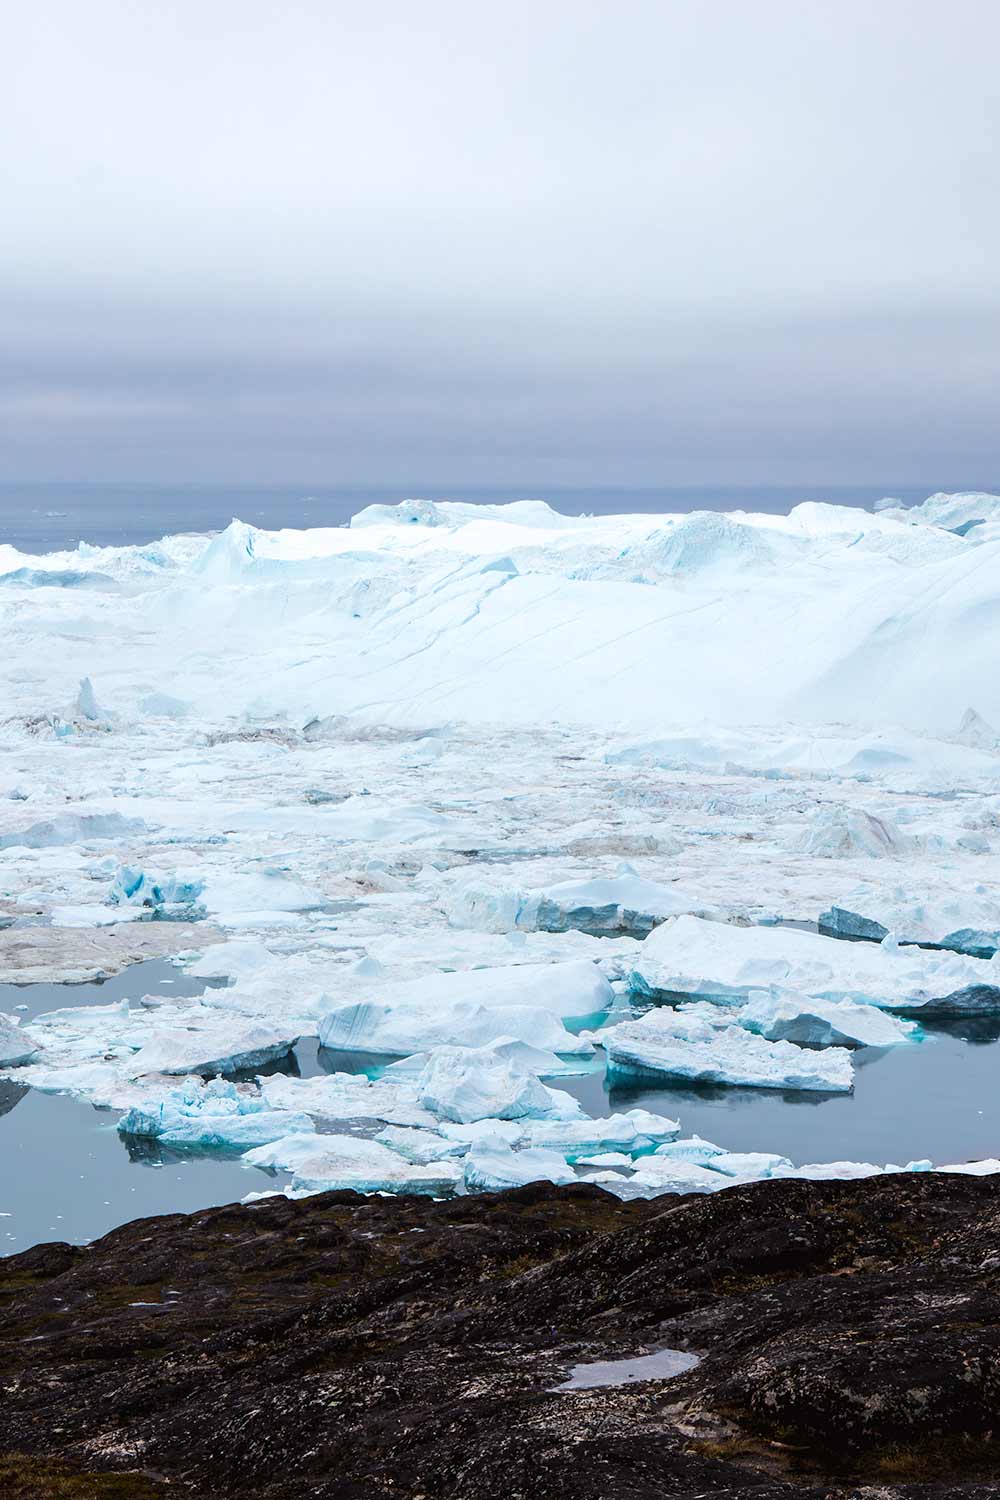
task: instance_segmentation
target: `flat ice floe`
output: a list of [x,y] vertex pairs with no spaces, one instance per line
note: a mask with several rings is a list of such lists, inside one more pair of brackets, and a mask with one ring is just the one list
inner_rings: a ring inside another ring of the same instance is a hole
[[[455,1192],[595,1172],[609,1192],[713,1191],[770,1175],[845,1176],[887,1169],[883,1153],[831,1144],[831,1161],[803,1162],[793,1136],[751,1141],[698,1121],[722,1143],[695,1138],[683,1110],[606,1107],[585,1086],[602,1072],[669,1085],[835,1095],[935,1043],[933,1023],[1000,1014],[1000,723],[995,631],[1000,572],[996,497],[962,496],[890,513],[804,503],[787,515],[563,517],[539,502],[486,508],[427,502],[369,509],[350,528],[266,533],[236,521],[218,537],[171,537],[144,548],[91,548],[33,559],[0,545],[3,723],[0,728],[0,982],[93,980],[150,955],[171,955],[189,976],[230,981],[189,1000],[132,994],[128,1004],[78,1005],[70,993],[22,1027],[0,1021],[3,1076],[123,1112],[123,1127],[181,1151],[263,1149],[280,1188]],[[305,1057],[328,1074],[291,1076]]]

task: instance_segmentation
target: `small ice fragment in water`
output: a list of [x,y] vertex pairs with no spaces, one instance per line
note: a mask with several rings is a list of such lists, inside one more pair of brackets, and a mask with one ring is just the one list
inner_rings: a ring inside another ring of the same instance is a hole
[[613,1386],[653,1379],[672,1379],[684,1373],[699,1363],[699,1356],[685,1351],[667,1348],[648,1355],[610,1361],[584,1363],[572,1367],[569,1377],[554,1389],[559,1391]]

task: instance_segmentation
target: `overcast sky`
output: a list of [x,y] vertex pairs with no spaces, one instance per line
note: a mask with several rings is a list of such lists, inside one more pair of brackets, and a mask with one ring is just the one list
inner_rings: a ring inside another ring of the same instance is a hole
[[7,16],[0,79],[0,446],[3,479],[351,483],[510,485],[523,493],[561,484],[1000,483],[1000,200],[998,196],[1000,7],[990,0],[465,0],[41,0]]

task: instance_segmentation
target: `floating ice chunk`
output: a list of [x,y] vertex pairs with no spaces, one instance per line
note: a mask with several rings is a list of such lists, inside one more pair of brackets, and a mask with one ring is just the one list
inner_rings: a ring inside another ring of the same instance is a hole
[[281,871],[265,867],[259,874],[212,874],[205,878],[203,889],[203,902],[208,913],[223,924],[249,913],[294,913],[315,910],[323,906],[324,898],[320,892],[302,882],[288,878]]
[[417,1092],[408,1082],[386,1079],[372,1080],[363,1075],[339,1072],[301,1079],[276,1073],[259,1079],[261,1094],[269,1108],[299,1111],[324,1119],[361,1119],[379,1120],[410,1127],[434,1127],[437,1118],[419,1104]]
[[797,1167],[774,1167],[769,1175],[773,1178],[799,1178],[807,1180],[842,1180],[859,1179],[883,1174],[884,1168],[871,1163],[847,1161],[805,1164]]
[[211,945],[196,959],[185,966],[185,972],[193,977],[224,978],[237,982],[255,979],[274,967],[277,961],[262,942],[247,938],[230,938],[224,942]]
[[491,1007],[470,1002],[422,1008],[414,1004],[396,1007],[364,1001],[346,1004],[328,1011],[319,1022],[320,1043],[332,1049],[403,1057],[440,1046],[488,1046],[499,1041],[513,1039],[552,1053],[587,1055],[593,1050],[590,1042],[574,1037],[551,1012],[532,1005],[506,1005]]
[[725,1149],[694,1135],[693,1137],[667,1142],[657,1147],[654,1155],[665,1157],[675,1162],[686,1161],[705,1167],[715,1158],[726,1154]]
[[859,1005],[849,1001],[827,1001],[809,997],[778,987],[766,991],[752,992],[749,1001],[736,1015],[741,1026],[772,1041],[782,1040],[806,1046],[888,1047],[912,1040],[919,1030],[915,1023],[902,1021],[870,1005]]
[[654,1010],[639,1020],[622,1023],[599,1034],[604,1039],[609,1071],[747,1087],[812,1090],[838,1092],[849,1091],[854,1084],[850,1053],[840,1047],[814,1053],[785,1042],[770,1042],[736,1025],[715,1025],[698,1017],[665,1010]]
[[309,1116],[282,1110],[268,1110],[260,1096],[241,1092],[231,1083],[218,1079],[204,1085],[191,1079],[181,1088],[172,1090],[158,1103],[133,1107],[119,1120],[117,1128],[120,1134],[154,1138],[169,1144],[205,1147],[239,1147],[244,1149],[273,1141],[290,1134],[313,1133],[316,1128]]
[[759,1152],[723,1152],[711,1156],[706,1163],[709,1168],[728,1177],[745,1179],[764,1178],[768,1177],[777,1169],[792,1166],[789,1158],[778,1154]]
[[504,1121],[488,1119],[468,1124],[444,1123],[439,1126],[440,1134],[448,1140],[461,1145],[465,1148],[492,1145],[498,1142],[513,1147],[524,1142],[524,1121]]
[[148,831],[145,822],[140,819],[129,818],[117,813],[79,815],[62,812],[50,820],[36,823],[21,831],[0,836],[0,849],[20,847],[40,849],[106,839],[110,840],[128,838]]
[[[630,1168],[633,1164],[631,1156],[618,1152],[600,1152],[595,1155],[576,1157],[576,1166],[592,1166],[602,1168],[610,1168],[621,1167]],[[587,1176],[586,1180],[608,1180],[603,1173],[594,1173]]]
[[431,1130],[394,1126],[387,1126],[374,1138],[410,1162],[425,1165],[433,1161],[450,1159],[464,1155],[468,1148],[468,1143],[460,1141],[450,1141]]
[[351,1189],[361,1192],[400,1191],[438,1195],[453,1191],[462,1181],[462,1168],[453,1161],[440,1160],[423,1163],[409,1162],[379,1141],[346,1135],[293,1135],[245,1153],[242,1159],[247,1166],[268,1167],[292,1172],[291,1191],[314,1192]]
[[[488,1047],[479,1049],[445,1047],[431,1051],[416,1084],[421,1104],[438,1116],[457,1123],[469,1123],[487,1118],[506,1119],[543,1118],[559,1111],[561,1098],[533,1075],[524,1072]],[[580,1112],[580,1106],[573,1101],[575,1114]]]
[[530,1145],[555,1150],[571,1160],[586,1153],[615,1148],[634,1150],[648,1149],[654,1142],[667,1140],[679,1133],[679,1122],[664,1117],[654,1116],[642,1109],[599,1119],[576,1119],[557,1122],[534,1120],[525,1122],[522,1138]]
[[685,915],[654,930],[644,942],[629,979],[636,992],[662,999],[691,994],[723,1003],[746,1001],[752,991],[775,985],[821,999],[856,1001],[916,1013],[960,1015],[1000,1011],[1000,968],[981,959],[889,945],[850,943],[793,929],[761,926],[741,928]]
[[40,1048],[27,1031],[22,1028],[15,1019],[0,1012],[0,1067],[14,1067],[26,1064],[39,1056]]
[[299,1038],[278,1027],[251,1022],[220,1019],[213,1025],[205,1025],[197,1029],[173,1028],[154,1028],[149,1040],[126,1063],[129,1077],[152,1073],[162,1073],[168,1075],[228,1073],[252,1069],[289,1055]]
[[176,875],[158,876],[123,864],[118,869],[108,894],[108,903],[112,905],[134,905],[161,911],[165,908],[175,906],[188,908],[194,906],[204,889],[200,880],[185,880]]
[[528,892],[475,878],[464,880],[449,893],[445,905],[448,916],[455,925],[491,932],[506,932],[513,929],[559,933],[576,930],[595,936],[631,935],[642,938],[667,917],[688,912],[709,913],[713,908],[705,900],[643,878],[626,864],[615,877],[562,882]]
[[458,1001],[493,1007],[513,1005],[543,1008],[562,1020],[587,1017],[608,1009],[614,1000],[610,984],[595,963],[585,959],[553,964],[524,964],[435,974],[378,988],[378,998],[394,1007],[413,1006],[436,1009]]
[[678,1160],[658,1155],[641,1158],[637,1169],[630,1180],[631,1185],[662,1193],[715,1192],[727,1184],[723,1174],[711,1171],[692,1161]]
[[567,1184],[576,1180],[576,1174],[560,1154],[544,1149],[510,1150],[498,1141],[490,1144],[474,1146],[465,1158],[464,1182],[467,1189],[474,1190],[497,1191],[522,1186],[539,1181],[547,1181],[556,1184]]
[[799,843],[800,852],[814,857],[843,858],[860,855],[876,858],[901,857],[914,847],[914,839],[901,832],[891,818],[874,816],[860,809],[826,803],[812,814],[809,828]]

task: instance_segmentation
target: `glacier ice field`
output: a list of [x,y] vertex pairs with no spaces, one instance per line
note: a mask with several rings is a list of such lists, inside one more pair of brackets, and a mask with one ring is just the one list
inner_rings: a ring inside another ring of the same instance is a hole
[[33,556],[0,544],[0,1164],[0,1250],[46,1238],[87,1239],[132,1216],[277,1193],[300,1197],[330,1189],[448,1195],[584,1179],[622,1197],[713,1191],[770,1177],[857,1177],[887,1171],[1000,1171],[1000,677],[1000,497],[964,493],[870,511],[806,501],[787,513],[564,516],[541,502],[372,505],[341,527],[265,532],[235,520],[221,533]]

